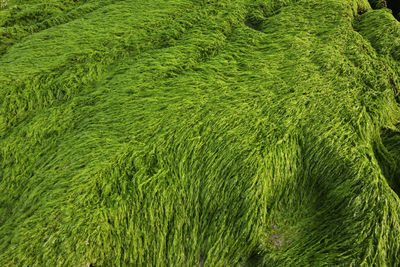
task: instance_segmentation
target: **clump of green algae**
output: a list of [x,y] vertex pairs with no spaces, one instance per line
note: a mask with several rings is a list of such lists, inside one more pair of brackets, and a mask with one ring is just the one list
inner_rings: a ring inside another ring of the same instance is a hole
[[194,1],[187,0],[115,1],[11,1],[0,12],[0,266],[108,266],[112,265],[155,266],[251,266],[400,265],[399,108],[398,102],[400,46],[400,25],[390,12],[362,0],[320,0]]

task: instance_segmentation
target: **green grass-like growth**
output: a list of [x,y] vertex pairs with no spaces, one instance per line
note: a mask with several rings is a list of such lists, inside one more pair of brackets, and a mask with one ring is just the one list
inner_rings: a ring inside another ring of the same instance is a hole
[[399,107],[400,65],[400,24],[387,9],[376,1],[356,0],[173,0],[9,1],[0,8],[0,266],[362,266],[400,266],[400,111]]

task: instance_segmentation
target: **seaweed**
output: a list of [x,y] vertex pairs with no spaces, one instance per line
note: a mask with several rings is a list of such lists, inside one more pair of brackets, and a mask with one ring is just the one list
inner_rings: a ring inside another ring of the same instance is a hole
[[221,0],[27,1],[9,1],[0,10],[0,266],[372,266],[400,266],[399,127],[400,24],[391,11],[377,1],[357,0]]

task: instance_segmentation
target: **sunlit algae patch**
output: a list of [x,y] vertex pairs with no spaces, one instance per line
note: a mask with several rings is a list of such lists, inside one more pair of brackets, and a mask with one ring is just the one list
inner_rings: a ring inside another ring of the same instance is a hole
[[400,77],[400,27],[393,1],[366,0],[79,0],[0,0],[0,266],[348,266],[400,266]]

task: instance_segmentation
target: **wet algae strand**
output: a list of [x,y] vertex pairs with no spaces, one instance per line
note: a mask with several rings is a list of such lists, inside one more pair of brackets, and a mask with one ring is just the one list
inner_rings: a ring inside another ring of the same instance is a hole
[[400,174],[399,95],[400,25],[391,1],[363,0],[221,0],[217,1],[165,0],[3,1],[0,12],[0,266],[400,266]]

